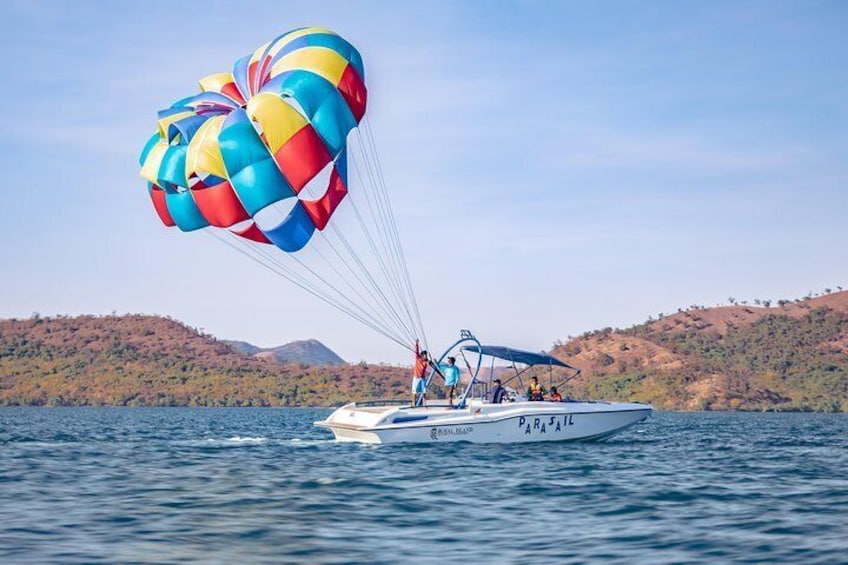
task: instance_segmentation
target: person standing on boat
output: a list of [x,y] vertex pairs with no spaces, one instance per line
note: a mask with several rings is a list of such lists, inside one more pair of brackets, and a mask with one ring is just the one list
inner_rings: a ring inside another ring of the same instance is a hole
[[431,362],[427,350],[420,350],[419,340],[416,339],[415,346],[415,362],[413,368],[412,397],[412,407],[418,406],[419,397],[422,406],[426,406],[425,396],[426,394],[426,372]]
[[544,396],[547,392],[538,381],[538,377],[534,376],[531,378],[531,382],[527,390],[527,396],[528,400],[533,401],[545,401]]
[[459,381],[460,375],[460,370],[455,364],[456,361],[455,357],[448,357],[448,361],[447,365],[440,365],[441,373],[445,380],[445,384],[448,389],[448,404],[449,408],[453,408],[453,399],[456,387]]

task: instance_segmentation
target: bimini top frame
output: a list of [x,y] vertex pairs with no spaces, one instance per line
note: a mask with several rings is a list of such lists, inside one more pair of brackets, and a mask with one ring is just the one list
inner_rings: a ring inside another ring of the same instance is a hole
[[[530,368],[536,366],[549,366],[549,386],[561,386],[579,375],[580,370],[544,352],[536,353],[502,346],[486,345],[480,345],[479,349],[473,346],[464,346],[463,350],[477,352],[481,355],[491,356],[492,360],[492,374],[494,370],[494,360],[499,359],[509,361],[512,365],[515,374],[504,380],[503,385],[517,379],[521,387],[525,387],[521,375]],[[558,382],[553,383],[553,366],[561,367],[575,372]],[[518,364],[525,365],[519,371]]]
[[[577,369],[546,353],[536,353],[502,346],[484,345],[480,345],[479,352],[483,355],[509,361],[514,364],[518,363],[530,366],[542,365],[557,366],[575,370]],[[478,352],[477,348],[472,346],[464,346],[463,350]]]
[[[482,345],[476,337],[468,330],[461,330],[460,339],[447,348],[437,361],[431,365],[430,371],[427,377],[425,387],[428,387],[436,374],[441,374],[438,368],[451,351],[458,348],[468,372],[471,377],[456,406],[460,408],[465,407],[467,400],[475,385],[480,384],[485,387],[489,384],[477,380],[481,366],[483,357],[488,356],[492,358],[492,369],[494,369],[494,360],[499,359],[511,362],[515,374],[503,381],[504,385],[517,378],[521,387],[525,386],[520,376],[528,369],[535,366],[549,366],[549,385],[554,386],[561,386],[580,374],[580,370],[546,353],[536,353],[502,346]],[[553,383],[553,367],[557,366],[575,372],[557,383]],[[464,352],[477,354],[476,366],[471,366]],[[421,406],[423,398],[419,397],[415,406]],[[518,364],[525,365],[519,371]]]

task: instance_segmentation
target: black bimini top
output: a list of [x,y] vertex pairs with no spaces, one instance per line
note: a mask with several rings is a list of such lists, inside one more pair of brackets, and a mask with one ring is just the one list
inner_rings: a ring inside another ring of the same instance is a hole
[[477,346],[463,346],[463,350],[493,357],[529,366],[540,365],[558,366],[576,370],[575,368],[546,353],[537,353],[520,350],[502,346],[482,345],[478,350]]

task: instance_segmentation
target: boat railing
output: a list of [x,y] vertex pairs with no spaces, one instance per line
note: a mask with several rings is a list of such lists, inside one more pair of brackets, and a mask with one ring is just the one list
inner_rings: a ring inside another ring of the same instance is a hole
[[357,407],[379,407],[386,406],[409,405],[409,399],[371,399],[369,400],[354,402],[353,405]]
[[[425,382],[425,391],[429,388],[436,374],[443,376],[438,368],[449,354],[455,349],[459,351],[470,375],[471,380],[458,399],[455,405],[458,409],[465,407],[468,398],[473,386],[477,383],[476,378],[479,373],[482,359],[482,355],[478,354],[476,366],[472,367],[471,363],[469,363],[461,347],[465,343],[470,343],[469,347],[481,353],[483,347],[470,330],[461,330],[459,339],[446,349],[442,355],[434,362],[430,361],[430,370]],[[415,408],[423,405],[423,395],[418,397],[415,403]]]

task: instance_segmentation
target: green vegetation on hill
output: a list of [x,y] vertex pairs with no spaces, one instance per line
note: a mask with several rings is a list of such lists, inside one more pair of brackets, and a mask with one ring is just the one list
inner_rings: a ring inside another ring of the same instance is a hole
[[710,399],[706,399],[702,407],[828,411],[848,411],[848,356],[839,340],[848,334],[848,314],[821,307],[799,318],[778,314],[769,314],[748,326],[729,329],[725,335],[691,328],[681,332],[655,332],[650,325],[638,326],[624,333],[644,338],[686,358],[688,362],[688,375],[693,379],[705,375],[721,375],[725,386]]
[[358,365],[323,367],[265,361],[237,352],[224,343],[167,318],[134,315],[130,316],[40,318],[0,321],[0,405],[259,406],[335,405],[355,399],[395,397],[405,398],[408,385],[407,371],[396,367]]
[[606,329],[587,333],[555,348],[555,352],[584,370],[582,376],[569,384],[568,392],[574,396],[649,402],[661,409],[708,410],[767,410],[848,412],[848,291],[794,302],[782,301],[776,309],[763,302],[763,307],[725,306],[710,308],[697,307],[623,330]]
[[[373,398],[408,398],[408,369],[378,365],[309,366],[249,355],[171,319],[152,316],[129,316],[43,318],[36,316],[26,320],[0,320],[0,405],[292,406],[297,405],[332,405]],[[554,348],[553,354],[582,369],[582,375],[567,384],[563,391],[572,397],[649,402],[659,409],[696,410],[776,410],[848,412],[848,291],[793,302],[780,301],[777,307],[736,305],[711,308],[695,307],[621,331],[607,328],[582,335]],[[547,370],[536,371],[546,383]]]

